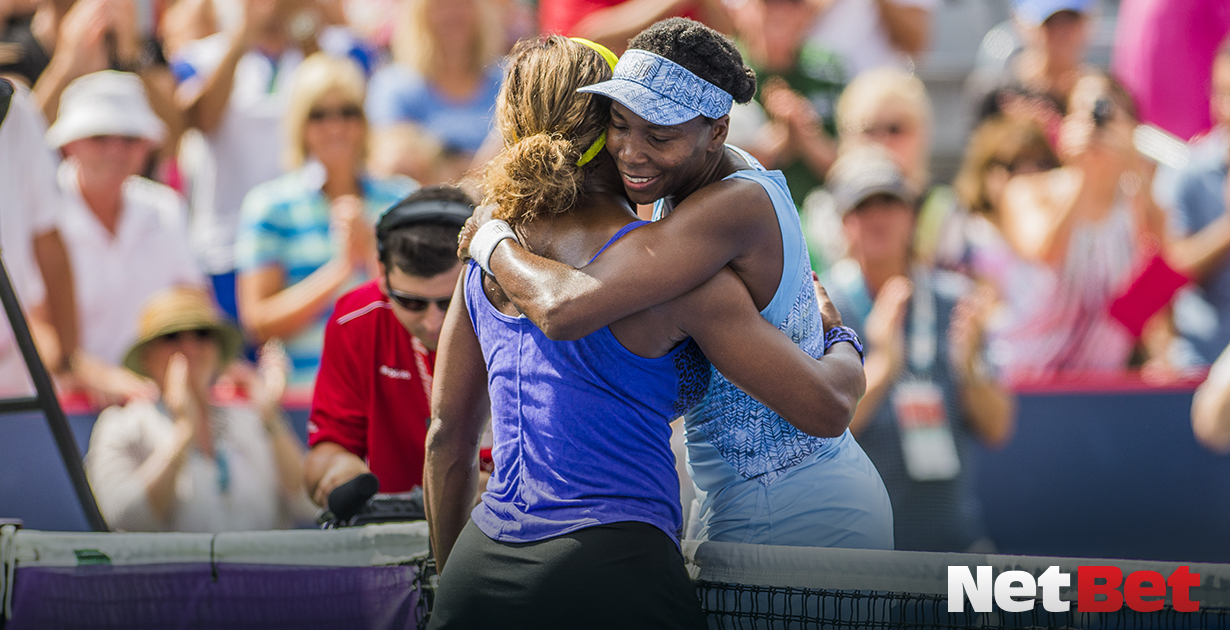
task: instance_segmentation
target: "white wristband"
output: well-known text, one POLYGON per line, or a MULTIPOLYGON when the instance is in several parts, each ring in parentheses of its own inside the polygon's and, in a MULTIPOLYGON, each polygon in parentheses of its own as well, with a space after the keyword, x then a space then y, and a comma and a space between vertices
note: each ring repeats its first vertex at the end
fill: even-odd
POLYGON ((502 220, 495 219, 487 222, 477 230, 471 240, 469 251, 471 258, 475 260, 486 273, 492 274, 489 264, 489 260, 497 245, 504 239, 511 239, 515 242, 520 243, 509 224, 502 220))

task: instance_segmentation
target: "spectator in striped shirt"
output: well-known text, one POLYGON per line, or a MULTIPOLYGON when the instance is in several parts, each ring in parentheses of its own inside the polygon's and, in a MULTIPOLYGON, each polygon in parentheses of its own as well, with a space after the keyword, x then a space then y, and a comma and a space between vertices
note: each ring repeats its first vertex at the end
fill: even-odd
POLYGON ((407 178, 380 179, 367 176, 363 169, 367 147, 368 126, 363 109, 365 83, 359 68, 350 61, 318 53, 305 60, 293 77, 287 116, 285 159, 293 171, 253 189, 244 199, 236 242, 237 296, 241 323, 249 336, 258 342, 280 337, 292 362, 291 386, 311 386, 318 368, 329 310, 341 294, 375 277, 377 260, 372 228, 382 212, 418 186, 407 178))

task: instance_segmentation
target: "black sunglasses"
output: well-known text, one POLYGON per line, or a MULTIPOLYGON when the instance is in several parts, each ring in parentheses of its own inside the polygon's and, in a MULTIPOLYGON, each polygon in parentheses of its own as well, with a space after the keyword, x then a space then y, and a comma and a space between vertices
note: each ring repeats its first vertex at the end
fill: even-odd
POLYGON ((177 342, 181 337, 186 338, 192 337, 198 340, 207 340, 213 338, 213 331, 209 329, 195 329, 170 332, 158 337, 159 340, 169 342, 177 342))
POLYGON ((907 125, 899 123, 890 123, 885 125, 873 127, 868 127, 863 130, 864 134, 873 136, 884 135, 895 137, 906 133, 910 130, 907 125))
POLYGON ((432 299, 401 292, 393 289, 389 285, 388 289, 389 297, 401 307, 413 312, 421 312, 427 309, 429 304, 433 303, 442 311, 447 311, 452 296, 432 299))
POLYGON ((320 122, 328 119, 339 118, 347 120, 356 120, 362 118, 363 112, 359 106, 355 105, 346 105, 337 109, 312 108, 308 113, 308 120, 314 122, 320 122))

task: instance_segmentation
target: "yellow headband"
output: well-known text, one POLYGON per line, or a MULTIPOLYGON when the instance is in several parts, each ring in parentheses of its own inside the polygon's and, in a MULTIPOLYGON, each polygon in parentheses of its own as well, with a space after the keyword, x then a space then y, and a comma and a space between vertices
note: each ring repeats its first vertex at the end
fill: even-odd
POLYGON ((613 71, 619 59, 611 50, 604 46, 590 40, 578 37, 570 37, 571 40, 584 45, 592 49, 600 54, 613 71))
MULTIPOLYGON (((608 64, 613 71, 619 59, 611 50, 604 46, 595 42, 579 37, 572 37, 571 40, 586 46, 597 52, 608 64)), ((591 145, 577 162, 577 166, 581 167, 589 162, 605 147, 606 137, 605 130, 591 145)))

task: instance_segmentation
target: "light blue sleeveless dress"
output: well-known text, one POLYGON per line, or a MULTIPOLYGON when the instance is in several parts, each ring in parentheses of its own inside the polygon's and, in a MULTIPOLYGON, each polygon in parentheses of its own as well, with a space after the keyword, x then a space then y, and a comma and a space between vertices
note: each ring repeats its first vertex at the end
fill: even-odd
MULTIPOLYGON (((893 549, 893 524, 890 500, 877 470, 848 430, 836 439, 809 436, 732 384, 716 370, 712 370, 706 398, 684 417, 689 470, 698 491, 689 529, 700 540, 777 545, 883 549, 893 549)), ((811 280, 811 269, 800 221, 781 171, 766 171, 753 157, 734 147, 730 147, 755 168, 730 174, 762 185, 772 200, 783 239, 783 275, 773 299, 761 314, 813 357, 821 357, 824 351, 822 322, 811 280)), ((663 217, 663 203, 655 205, 654 220, 663 217)))

